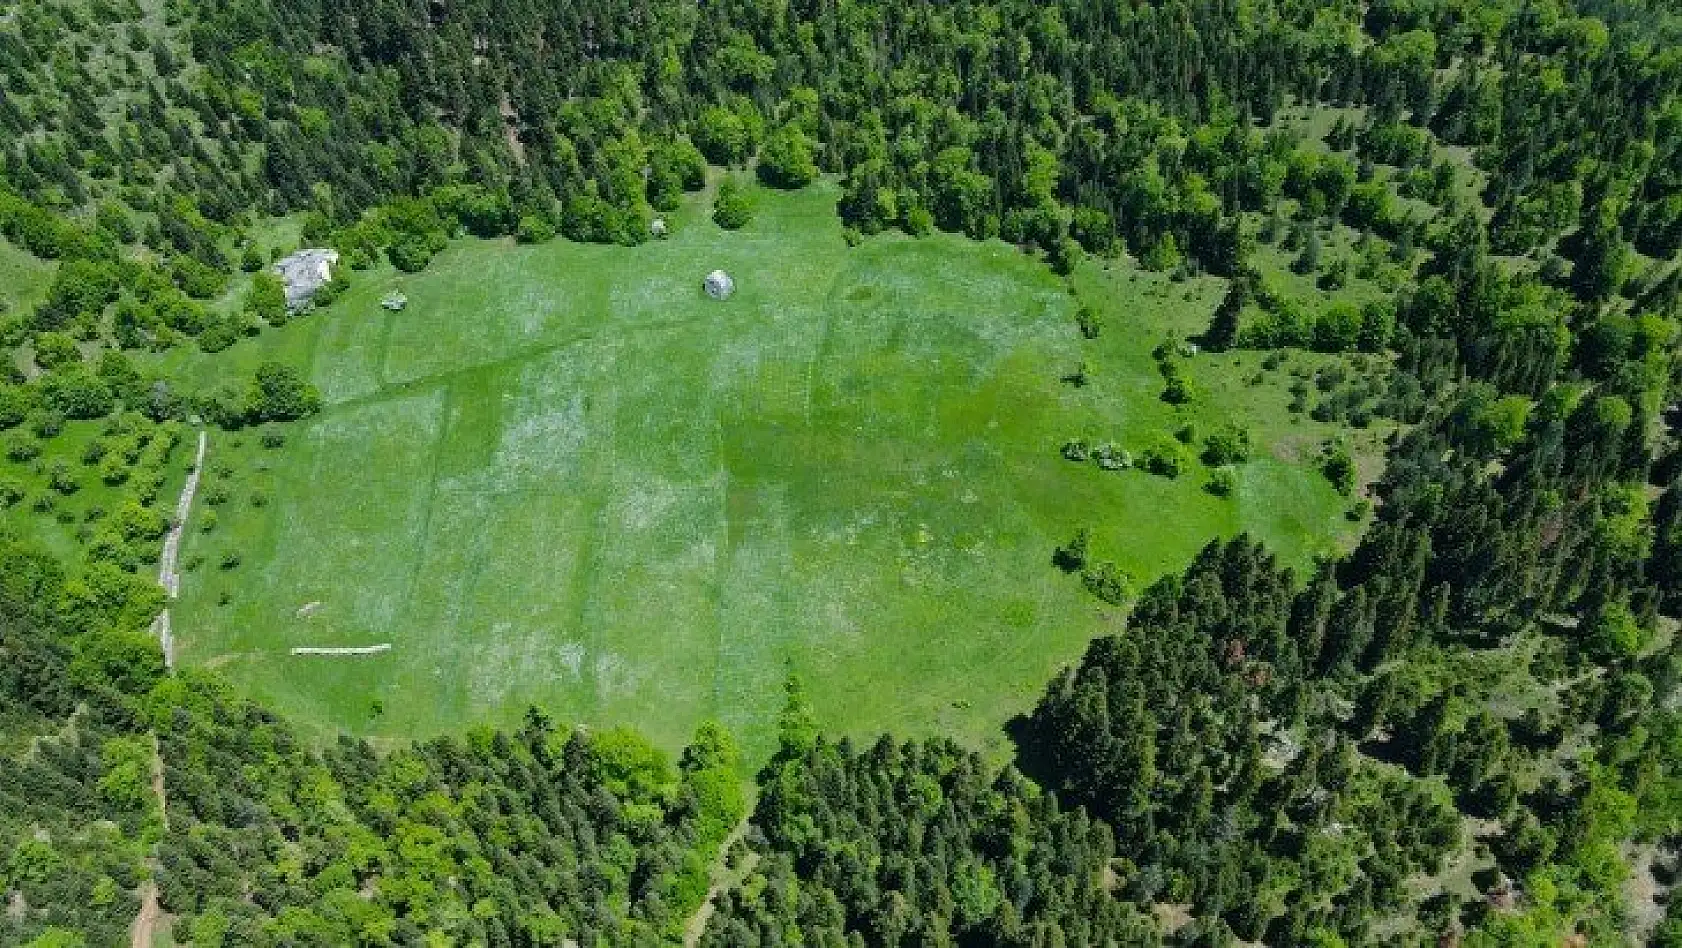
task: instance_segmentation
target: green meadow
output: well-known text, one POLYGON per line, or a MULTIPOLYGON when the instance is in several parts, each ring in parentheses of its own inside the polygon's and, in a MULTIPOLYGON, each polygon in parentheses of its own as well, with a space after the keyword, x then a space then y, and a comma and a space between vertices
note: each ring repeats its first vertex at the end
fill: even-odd
POLYGON ((1082 525, 1094 525, 1092 557, 1117 562, 1142 582, 1181 567, 1209 539, 1248 530, 1296 565, 1347 542, 1357 528, 1312 459, 1334 428, 1286 412, 1290 367, 1308 371, 1324 359, 1300 353, 1261 380, 1261 353, 1194 355, 1184 361, 1201 394, 1184 409, 1166 404, 1151 351, 1168 335, 1200 332, 1225 288, 1219 279, 1175 281, 1122 264, 1087 263, 1069 280, 1005 243, 882 235, 848 248, 835 213, 833 184, 790 194, 760 192, 756 219, 737 233, 716 228, 700 199, 674 216, 671 237, 635 248, 458 240, 420 274, 365 270, 337 303, 212 357, 178 351, 166 365, 203 383, 276 357, 304 368, 325 396, 325 410, 264 447, 256 431, 212 434, 208 488, 219 488, 215 529, 187 528, 183 598, 174 615, 182 661, 212 667, 315 730, 400 738, 513 719, 538 702, 559 719, 601 727, 627 723, 676 748, 702 718, 722 719, 756 755, 770 747, 783 677, 800 672, 826 725, 845 733, 953 734, 982 749, 1002 750, 1004 721, 1028 708, 1051 674, 1122 617, 1052 565, 1052 551, 1082 525), (1212 496, 1201 464, 1174 479, 1065 461, 1058 448, 1074 436, 1139 448, 1184 424, 1246 423, 1259 442, 1231 497, 1212 496), (290 647, 387 643, 388 653, 354 657, 290 656, 290 647), (722 303, 703 294, 701 277, 716 267, 735 277, 737 293, 722 303), (1098 339, 1083 339, 1074 315, 1084 303, 1104 318, 1098 339), (388 313, 378 302, 392 288, 408 295, 407 309, 388 313), (1087 385, 1064 380, 1085 362, 1087 385))

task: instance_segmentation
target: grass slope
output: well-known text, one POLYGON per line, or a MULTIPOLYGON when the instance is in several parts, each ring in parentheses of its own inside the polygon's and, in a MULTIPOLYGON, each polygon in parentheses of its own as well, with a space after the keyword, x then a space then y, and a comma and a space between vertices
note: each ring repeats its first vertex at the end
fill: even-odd
POLYGON ((1119 617, 1049 565, 1052 549, 1081 524, 1103 525, 1093 549, 1145 579, 1179 567, 1209 538, 1249 529, 1298 563, 1348 537, 1343 501, 1298 454, 1333 429, 1288 417, 1283 380, 1244 386, 1258 353, 1190 360, 1205 397, 1186 411, 1166 406, 1150 352, 1167 331, 1201 330, 1223 285, 1087 267, 1072 285, 1109 320, 1098 341, 1080 339, 1069 285, 1014 248, 947 237, 880 237, 848 250, 833 211, 833 185, 761 196, 759 217, 741 233, 716 229, 699 203, 677 214, 672 238, 636 248, 460 241, 419 275, 366 272, 340 303, 215 357, 175 354, 173 370, 207 379, 276 356, 308 367, 329 407, 271 452, 251 432, 213 437, 211 466, 233 471, 215 531, 188 530, 188 574, 176 622, 185 662, 212 665, 311 726, 393 737, 511 719, 536 700, 563 718, 599 725, 631 723, 674 748, 704 716, 723 719, 755 753, 768 749, 785 672, 801 671, 827 724, 845 732, 952 733, 978 746, 1002 747, 1001 722, 1028 706, 1050 673, 1119 617), (1205 494, 1201 469, 1175 480, 1064 462, 1057 447, 1075 435, 1139 444, 1187 419, 1249 421, 1264 443, 1229 500, 1205 494), (291 645, 395 643, 385 655, 350 659, 289 657, 291 645), (699 279, 715 266, 733 273, 739 292, 723 304, 704 297, 699 279), (376 302, 393 286, 409 295, 408 310, 388 315, 376 302), (1059 378, 1084 359, 1094 380, 1078 390, 1059 378), (216 567, 231 549, 243 565, 216 567))

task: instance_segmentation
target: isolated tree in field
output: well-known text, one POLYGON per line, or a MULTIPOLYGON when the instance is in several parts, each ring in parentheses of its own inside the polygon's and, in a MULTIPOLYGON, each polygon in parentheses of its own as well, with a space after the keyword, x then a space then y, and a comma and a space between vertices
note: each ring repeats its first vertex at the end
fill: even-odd
POLYGON ((1184 405, 1192 401, 1196 395, 1196 391, 1190 379, 1177 363, 1164 361, 1161 365, 1166 384, 1161 397, 1163 401, 1173 405, 1184 405))
POLYGON ((1090 307, 1083 305, 1076 312, 1077 325, 1083 338, 1090 340, 1098 338, 1102 328, 1102 317, 1090 307))
POLYGON ((1330 441, 1324 446, 1320 460, 1320 470, 1339 492, 1347 496, 1354 491, 1356 472, 1354 463, 1347 446, 1342 440, 1330 441))
POLYGON ((1164 434, 1157 436, 1141 455, 1140 466, 1150 473, 1172 478, 1178 477, 1189 463, 1186 450, 1179 440, 1164 434))
POLYGON ((38 403, 38 391, 33 387, 8 383, 0 383, 0 429, 12 428, 22 423, 38 403))
POLYGON ((1078 572, 1086 567, 1090 537, 1090 530, 1084 526, 1077 529, 1068 543, 1055 549, 1053 557, 1054 563, 1065 572, 1078 572))
POLYGON ((1211 471, 1210 478, 1205 485, 1205 490, 1212 495, 1220 497, 1229 497, 1237 488, 1237 475, 1231 467, 1220 467, 1211 471))

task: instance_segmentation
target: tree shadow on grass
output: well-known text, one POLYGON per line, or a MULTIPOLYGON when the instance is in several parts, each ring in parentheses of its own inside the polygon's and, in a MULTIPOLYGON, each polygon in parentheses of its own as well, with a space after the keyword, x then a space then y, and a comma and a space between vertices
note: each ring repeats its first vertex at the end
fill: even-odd
POLYGON ((1045 749, 1047 743, 1041 740, 1040 725, 1030 713, 1015 715, 1005 723, 1004 728, 1016 751, 1012 761, 1016 769, 1043 788, 1055 792, 1061 790, 1061 782, 1054 763, 1045 749))

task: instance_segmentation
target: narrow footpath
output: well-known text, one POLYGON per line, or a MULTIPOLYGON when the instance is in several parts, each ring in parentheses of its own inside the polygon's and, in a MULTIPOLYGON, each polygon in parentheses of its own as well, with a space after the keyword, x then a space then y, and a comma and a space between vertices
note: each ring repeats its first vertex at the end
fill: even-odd
POLYGON ((749 851, 734 872, 727 862, 734 845, 743 838, 749 826, 751 810, 749 816, 745 816, 733 829, 721 844, 712 868, 712 882, 704 900, 687 922, 683 941, 685 948, 696 948, 705 932, 708 923, 715 910, 715 902, 722 893, 740 883, 752 870, 759 858, 759 853, 749 851))

